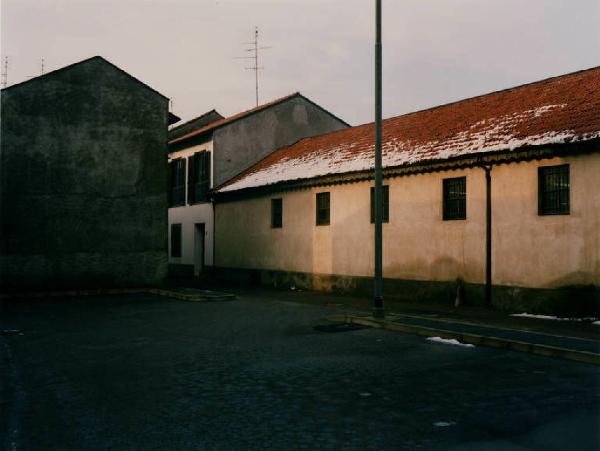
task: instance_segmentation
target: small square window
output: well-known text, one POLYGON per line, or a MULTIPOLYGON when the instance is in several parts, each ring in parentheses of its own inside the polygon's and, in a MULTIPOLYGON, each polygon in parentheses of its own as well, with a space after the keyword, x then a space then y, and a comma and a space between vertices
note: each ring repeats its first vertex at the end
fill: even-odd
POLYGON ((170 239, 171 245, 171 257, 181 257, 182 243, 182 224, 171 224, 171 235, 170 239))
POLYGON ((570 186, 569 165, 562 165, 558 166, 538 167, 538 215, 566 215, 570 214, 570 186))
POLYGON ((466 177, 460 177, 456 178, 443 179, 443 220, 462 220, 466 219, 466 177))
MULTIPOLYGON (((382 188, 383 205, 382 214, 382 222, 386 223, 389 222, 389 186, 385 184, 382 188)), ((371 207, 371 223, 375 223, 375 201, 374 203, 375 188, 371 186, 370 193, 371 199, 370 203, 371 207)))
POLYGON ((277 198, 275 199, 271 199, 271 228, 282 228, 282 198, 277 198))
POLYGON ((316 225, 330 225, 330 192, 324 192, 322 193, 316 193, 316 225))

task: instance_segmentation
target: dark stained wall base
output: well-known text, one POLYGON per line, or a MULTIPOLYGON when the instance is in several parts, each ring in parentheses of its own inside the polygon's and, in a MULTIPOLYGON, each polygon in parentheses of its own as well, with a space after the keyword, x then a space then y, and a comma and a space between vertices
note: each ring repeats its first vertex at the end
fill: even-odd
POLYGON ((168 277, 171 279, 190 279, 194 277, 194 265, 188 264, 178 264, 168 263, 168 277))
POLYGON ((166 253, 159 251, 152 252, 146 251, 142 252, 120 253, 114 254, 110 253, 84 252, 65 254, 57 256, 53 255, 18 255, 0 256, 0 287, 2 292, 44 291, 68 289, 134 288, 154 286, 162 282, 166 276, 166 253))
MULTIPOLYGON (((492 286, 492 306, 501 310, 565 316, 600 316, 600 286, 574 286, 551 289, 543 289, 501 286, 492 286)), ((285 289, 291 288, 349 294, 357 296, 373 296, 373 279, 368 277, 317 274, 268 270, 215 267, 212 275, 218 280, 240 285, 262 285, 285 289)), ((422 281, 393 279, 384 279, 384 298, 402 302, 423 302, 454 305, 458 288, 457 282, 422 281)), ((463 283, 463 304, 468 305, 485 305, 485 284, 463 283)))

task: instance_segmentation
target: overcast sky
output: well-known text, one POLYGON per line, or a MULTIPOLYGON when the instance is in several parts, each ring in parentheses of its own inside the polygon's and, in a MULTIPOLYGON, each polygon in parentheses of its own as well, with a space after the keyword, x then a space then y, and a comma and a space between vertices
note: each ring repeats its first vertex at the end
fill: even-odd
MULTIPOLYGON (((353 125, 373 121, 374 0, 1 0, 1 55, 9 57, 8 84, 14 84, 40 73, 40 59, 45 58, 46 72, 95 55, 102 56, 172 99, 174 112, 187 120, 213 108, 227 116, 254 106, 254 72, 244 70, 245 61, 233 57, 245 55, 243 42, 253 39, 253 26, 259 26, 261 45, 273 47, 264 51, 260 63, 266 68, 260 75, 260 103, 298 91, 353 125)), ((384 118, 548 77, 600 65, 600 0, 383 0, 384 118)))

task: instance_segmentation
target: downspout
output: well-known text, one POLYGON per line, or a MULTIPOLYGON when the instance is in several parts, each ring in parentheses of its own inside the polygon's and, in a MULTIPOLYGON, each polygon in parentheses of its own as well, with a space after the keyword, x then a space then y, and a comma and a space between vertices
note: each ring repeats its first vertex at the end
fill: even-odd
POLYGON ((491 232, 492 224, 492 210, 491 187, 491 166, 484 166, 483 168, 485 172, 486 182, 486 244, 485 242, 486 250, 485 284, 485 303, 488 307, 492 305, 492 236, 491 232))
POLYGON ((214 196, 211 200, 212 207, 213 213, 213 219, 212 223, 213 227, 212 234, 213 238, 212 255, 213 260, 212 265, 212 274, 213 278, 214 278, 216 271, 216 259, 215 261, 216 255, 216 232, 215 234, 216 226, 215 228, 216 220, 216 214, 215 201, 214 196))

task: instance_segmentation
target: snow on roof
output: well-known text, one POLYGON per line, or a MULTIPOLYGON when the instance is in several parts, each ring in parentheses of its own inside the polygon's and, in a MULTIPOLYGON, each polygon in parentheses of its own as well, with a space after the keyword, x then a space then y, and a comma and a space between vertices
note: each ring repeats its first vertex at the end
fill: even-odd
MULTIPOLYGON (((524 147, 583 141, 600 137, 600 67, 589 69, 425 110, 388 119, 383 122, 382 158, 384 167, 394 167, 498 151, 512 150, 524 147)), ((374 165, 374 124, 370 123, 323 135, 303 139, 292 145, 278 150, 220 187, 217 192, 225 192, 268 185, 283 182, 372 169, 374 165)))

